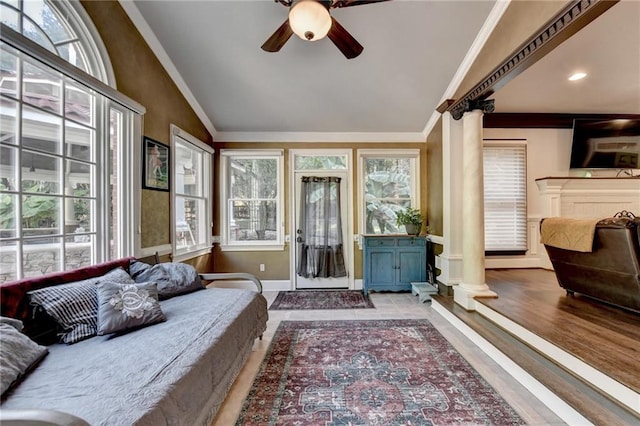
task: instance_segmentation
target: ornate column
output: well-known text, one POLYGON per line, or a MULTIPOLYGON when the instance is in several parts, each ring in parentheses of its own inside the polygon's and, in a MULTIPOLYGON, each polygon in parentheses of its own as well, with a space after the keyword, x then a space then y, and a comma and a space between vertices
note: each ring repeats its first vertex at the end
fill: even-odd
POLYGON ((475 297, 497 297, 496 293, 492 292, 485 282, 484 229, 484 205, 482 117, 484 112, 493 112, 493 100, 466 103, 466 110, 463 114, 463 155, 462 210, 463 217, 462 226, 463 245, 462 249, 463 265, 462 282, 454 290, 454 301, 468 310, 475 310, 475 297))
POLYGON ((443 242, 443 250, 439 256, 441 274, 437 277, 439 282, 448 287, 458 286, 462 279, 462 225, 463 221, 462 210, 462 169, 463 135, 462 122, 454 120, 449 112, 444 112, 442 118, 442 132, 443 186, 443 242))

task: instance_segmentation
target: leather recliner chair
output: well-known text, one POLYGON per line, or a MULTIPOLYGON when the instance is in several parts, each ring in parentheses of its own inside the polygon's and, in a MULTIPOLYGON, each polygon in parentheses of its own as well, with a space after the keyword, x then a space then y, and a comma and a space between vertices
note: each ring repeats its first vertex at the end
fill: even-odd
POLYGON ((560 286, 566 290, 568 294, 578 293, 610 304, 640 313, 640 217, 633 218, 627 217, 616 217, 601 220, 597 223, 594 239, 592 252, 578 252, 545 245, 546 250, 553 266, 560 286))

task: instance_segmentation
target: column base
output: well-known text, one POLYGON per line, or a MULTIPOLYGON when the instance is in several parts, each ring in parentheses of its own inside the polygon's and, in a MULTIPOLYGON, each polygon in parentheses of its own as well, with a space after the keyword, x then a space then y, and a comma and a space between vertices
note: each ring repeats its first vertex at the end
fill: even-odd
POLYGON ((454 302, 461 306, 468 311, 475 311, 476 302, 475 298, 498 298, 498 296, 495 292, 491 291, 487 285, 480 286, 474 285, 475 288, 471 289, 463 284, 460 284, 454 288, 454 302))

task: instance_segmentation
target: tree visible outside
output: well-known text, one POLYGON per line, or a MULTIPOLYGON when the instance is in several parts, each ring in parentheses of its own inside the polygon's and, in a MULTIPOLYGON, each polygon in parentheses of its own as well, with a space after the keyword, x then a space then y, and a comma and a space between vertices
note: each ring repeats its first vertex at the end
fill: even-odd
MULTIPOLYGON (((31 194, 25 196, 22 203, 22 216, 21 220, 23 232, 33 235, 38 235, 32 231, 39 229, 57 227, 60 222, 60 197, 54 197, 36 194, 48 194, 57 192, 57 183, 41 181, 24 181, 23 185, 26 192, 31 194)), ((4 193, 0 195, 0 230, 15 235, 16 225, 16 196, 11 194, 4 193)), ((76 198, 72 200, 74 222, 80 226, 87 226, 90 210, 89 201, 81 198, 76 198)), ((74 188, 72 196, 77 197, 87 196, 89 192, 89 184, 79 184, 74 188)), ((6 191, 11 190, 11 185, 8 179, 2 178, 0 182, 0 191, 6 191)))
POLYGON ((364 175, 366 215, 365 219, 366 233, 371 234, 387 234, 400 232, 396 223, 397 213, 404 210, 412 205, 411 194, 411 159, 405 158, 382 159, 378 158, 367 158, 364 162, 365 168, 364 175))
POLYGON ((232 158, 231 163, 231 190, 232 216, 231 220, 232 236, 236 241, 257 240, 276 240, 277 205, 276 201, 278 196, 278 163, 276 159, 260 159, 232 158))

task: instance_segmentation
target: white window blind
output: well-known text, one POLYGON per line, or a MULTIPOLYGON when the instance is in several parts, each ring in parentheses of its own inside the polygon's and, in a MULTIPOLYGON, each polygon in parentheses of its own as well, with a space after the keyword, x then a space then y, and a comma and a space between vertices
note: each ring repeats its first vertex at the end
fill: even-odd
POLYGON ((485 250, 489 252, 498 251, 527 251, 527 235, 526 230, 527 220, 526 197, 526 144, 518 145, 485 145, 483 149, 484 158, 485 250))

